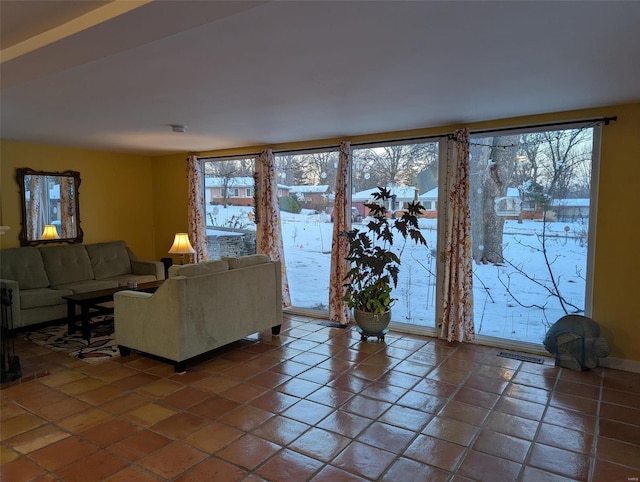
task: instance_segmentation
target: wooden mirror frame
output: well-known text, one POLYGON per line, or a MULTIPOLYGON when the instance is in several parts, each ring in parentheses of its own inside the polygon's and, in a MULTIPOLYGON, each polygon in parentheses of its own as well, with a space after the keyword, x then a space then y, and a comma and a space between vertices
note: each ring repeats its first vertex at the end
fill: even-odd
MULTIPOLYGON (((27 168, 18 168, 16 176, 20 191, 22 210, 22 225, 19 237, 21 246, 34 246, 40 244, 67 243, 82 243, 83 239, 83 232, 80 223, 79 194, 79 186, 81 181, 79 172, 75 171, 54 172, 38 171, 27 168), (67 177, 72 178, 73 192, 73 200, 75 236, 55 239, 32 239, 28 231, 28 222, 27 211, 28 207, 27 196, 28 189, 25 183, 27 176, 60 177, 67 177)), ((44 224, 52 224, 49 217, 44 224)))

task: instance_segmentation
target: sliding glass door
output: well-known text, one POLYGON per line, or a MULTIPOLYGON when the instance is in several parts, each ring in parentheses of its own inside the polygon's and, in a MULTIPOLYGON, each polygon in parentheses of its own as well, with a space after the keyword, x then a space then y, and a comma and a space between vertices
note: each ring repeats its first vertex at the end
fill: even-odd
POLYGON ((472 136, 470 144, 470 182, 474 278, 474 319, 477 334, 526 342, 541 343, 549 326, 565 314, 589 312, 588 288, 590 236, 594 186, 594 139, 600 131, 590 126, 556 130, 529 132, 511 132, 472 136))
POLYGON ((391 310, 392 322, 432 328, 435 324, 436 292, 436 246, 438 222, 437 213, 438 142, 426 142, 424 143, 391 143, 360 146, 352 149, 352 207, 365 216, 364 223, 366 223, 367 210, 364 204, 373 201, 371 196, 378 186, 386 187, 394 197, 387 207, 390 216, 400 217, 403 210, 409 202, 420 201, 426 209, 419 221, 420 230, 427 241, 427 247, 408 242, 405 246, 395 246, 401 261, 398 283, 392 294, 396 301, 391 310))
POLYGON ((309 152, 290 154, 276 154, 275 163, 278 185, 284 254, 291 297, 292 307, 297 308, 328 311, 330 266, 332 234, 332 214, 334 203, 338 156, 338 150, 315 150, 309 152))
POLYGON ((204 161, 205 183, 204 191, 205 213, 209 259, 217 259, 223 256, 238 256, 256 253, 256 225, 254 221, 255 214, 254 185, 255 157, 246 158, 220 159, 204 161))
MULTIPOLYGON (((569 313, 590 314, 590 255, 597 175, 597 149, 600 127, 591 125, 550 130, 510 131, 470 136, 470 206, 472 227, 473 289, 475 330, 478 335, 540 344, 549 326, 562 316, 569 313)), ((392 309, 392 320, 397 327, 435 327, 436 314, 442 302, 437 295, 438 251, 438 221, 443 212, 437 202, 447 199, 447 193, 439 193, 439 172, 445 168, 443 159, 439 159, 439 141, 391 142, 353 146, 351 161, 351 226, 356 229, 367 222, 367 207, 377 186, 385 186, 394 196, 387 207, 391 216, 399 216, 408 202, 419 200, 426 209, 419 222, 428 246, 417 246, 412 243, 398 249, 401 265, 398 284, 391 295, 397 300, 392 309)), ((303 152, 275 154, 285 259, 293 307, 326 313, 328 309, 330 263, 338 153, 337 149, 319 149, 303 152)), ((210 258, 215 259, 226 249, 224 254, 237 255, 255 252, 254 191, 255 158, 249 157, 205 162, 206 181, 205 196, 208 235, 210 240, 210 258)))

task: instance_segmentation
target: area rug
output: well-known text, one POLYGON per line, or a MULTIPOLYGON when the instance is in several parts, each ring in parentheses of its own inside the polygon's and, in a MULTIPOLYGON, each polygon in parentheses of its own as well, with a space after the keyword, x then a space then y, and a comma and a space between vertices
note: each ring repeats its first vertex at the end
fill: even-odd
POLYGON ((79 329, 72 335, 67 335, 67 324, 57 325, 46 327, 39 330, 24 333, 24 338, 31 342, 88 362, 97 362, 120 356, 114 334, 113 314, 91 317, 91 340, 84 340, 79 329))

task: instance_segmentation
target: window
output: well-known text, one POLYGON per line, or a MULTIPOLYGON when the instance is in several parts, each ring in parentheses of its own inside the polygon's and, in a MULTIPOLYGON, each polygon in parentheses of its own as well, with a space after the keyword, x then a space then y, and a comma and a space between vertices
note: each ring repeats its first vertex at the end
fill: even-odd
MULTIPOLYGON (((366 214, 364 204, 371 201, 371 194, 375 191, 377 186, 387 187, 395 198, 386 206, 392 216, 401 217, 403 208, 410 202, 420 200, 424 207, 423 197, 437 188, 438 168, 438 142, 427 142, 425 143, 390 143, 356 147, 352 151, 352 182, 353 186, 352 205, 366 214)), ((391 294, 396 300, 391 311, 392 322, 431 327, 435 325, 436 289, 436 260, 435 255, 438 221, 435 216, 428 217, 426 212, 420 220, 421 231, 427 242, 427 247, 408 242, 405 247, 397 246, 401 262, 401 266, 397 285, 391 294)))
MULTIPOLYGON (((515 131, 470 136, 470 200, 472 231, 474 321, 477 335, 540 343, 550 325, 566 313, 590 313, 591 227, 593 223, 595 182, 597 172, 593 146, 599 142, 600 128, 591 126, 573 126, 567 129, 515 131)), ((439 158, 441 140, 418 142, 386 142, 352 147, 351 195, 353 228, 366 221, 366 206, 377 186, 386 186, 395 196, 387 207, 391 216, 400 216, 408 203, 417 199, 426 207, 419 224, 428 247, 408 244, 398 252, 402 263, 398 283, 391 296, 397 299, 392 311, 393 323, 433 328, 441 300, 436 296, 437 244, 440 212, 438 198, 447 199, 446 193, 439 194, 439 172, 446 168, 439 158)), ((285 258, 293 308, 327 311, 327 306, 338 151, 330 149, 318 149, 301 153, 276 153, 275 161, 285 258)), ((255 251, 255 226, 253 222, 254 158, 236 158, 206 162, 207 232, 211 240, 225 232, 243 233, 243 253, 255 251)), ((210 259, 221 254, 210 249, 210 259)))
POLYGON ((292 307, 328 311, 330 264, 333 225, 330 214, 333 207, 338 158, 338 152, 334 150, 316 150, 305 153, 287 154, 275 154, 275 165, 279 188, 282 233, 287 273, 292 303, 292 307))
POLYGON ((236 256, 256 253, 256 226, 254 222, 254 201, 253 197, 255 162, 255 158, 239 158, 231 159, 225 159, 204 160, 206 222, 209 254, 209 259, 217 259, 223 256, 236 256), (238 193, 251 191, 252 195, 248 197, 240 197, 238 193))
POLYGON ((549 326, 565 314, 590 312, 587 291, 590 228, 589 209, 592 203, 594 127, 579 127, 566 129, 537 132, 512 132, 487 136, 472 136, 470 143, 470 196, 474 269, 474 317, 477 334, 528 342, 541 343, 549 326))

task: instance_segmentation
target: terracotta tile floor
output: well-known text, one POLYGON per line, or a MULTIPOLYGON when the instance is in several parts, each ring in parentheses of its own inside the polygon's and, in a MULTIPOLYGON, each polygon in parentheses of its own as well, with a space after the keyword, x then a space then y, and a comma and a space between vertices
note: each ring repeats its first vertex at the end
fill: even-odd
POLYGON ((1 389, 0 479, 4 481, 217 481, 355 481, 362 480, 411 481, 637 481, 640 476, 640 375, 602 368, 582 373, 554 367, 550 357, 541 365, 497 356, 497 349, 469 344, 451 344, 423 336, 389 333, 385 342, 361 342, 356 330, 327 327, 316 320, 287 315, 280 337, 260 333, 192 362, 186 375, 174 374, 172 366, 138 354, 92 365, 19 340, 17 346, 25 379, 1 389))

